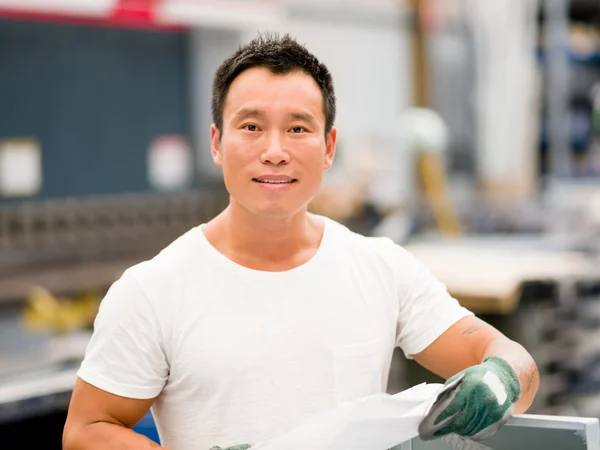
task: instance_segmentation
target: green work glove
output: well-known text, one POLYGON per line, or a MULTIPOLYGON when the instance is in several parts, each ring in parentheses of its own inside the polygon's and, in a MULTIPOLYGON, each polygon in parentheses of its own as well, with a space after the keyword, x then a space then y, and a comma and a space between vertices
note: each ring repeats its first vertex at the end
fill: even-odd
POLYGON ((246 450, 252 447, 251 446, 246 444, 245 444, 241 445, 237 445, 225 448, 226 449, 221 449, 221 447, 217 446, 212 447, 208 450, 246 450))
POLYGON ((521 395, 521 386, 517 375, 510 365, 502 358, 495 356, 491 356, 486 358, 482 364, 468 368, 449 379, 419 427, 419 434, 422 440, 432 440, 453 433, 466 437, 472 440, 482 440, 494 435, 511 416, 514 410, 514 405, 521 395))

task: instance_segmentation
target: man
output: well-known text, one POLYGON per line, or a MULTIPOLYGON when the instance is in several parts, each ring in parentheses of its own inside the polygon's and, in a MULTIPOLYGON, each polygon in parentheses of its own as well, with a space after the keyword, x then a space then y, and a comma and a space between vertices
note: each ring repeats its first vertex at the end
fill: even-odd
POLYGON ((287 431, 314 414, 348 400, 385 391, 392 352, 396 345, 426 368, 446 378, 463 371, 423 426, 422 435, 428 438, 454 433, 476 437, 494 430, 513 412, 521 413, 531 405, 539 380, 532 357, 520 346, 461 307, 415 258, 388 239, 363 237, 329 219, 307 213, 307 206, 319 189, 323 173, 331 166, 335 154, 337 131, 333 126, 336 107, 332 78, 326 67, 290 37, 262 36, 236 51, 216 72, 213 91, 212 157, 223 171, 225 184, 230 194, 230 204, 218 217, 185 233, 153 259, 130 268, 109 290, 98 313, 93 334, 73 394, 63 438, 65 449, 151 449, 159 446, 130 430, 151 407, 163 445, 173 450, 199 449, 240 444, 256 445, 287 431))

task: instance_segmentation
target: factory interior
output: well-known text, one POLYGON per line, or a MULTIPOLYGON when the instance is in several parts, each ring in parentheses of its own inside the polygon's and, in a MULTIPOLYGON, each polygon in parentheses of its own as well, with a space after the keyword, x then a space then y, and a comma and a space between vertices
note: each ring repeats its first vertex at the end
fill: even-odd
MULTIPOLYGON (((330 68, 334 79, 338 104, 336 157, 309 209, 367 236, 387 236, 420 259, 460 303, 527 348, 536 361, 542 382, 529 414, 600 419, 600 2, 596 0, 143 0, 0 0, 0 449, 59 448, 72 388, 104 294, 128 267, 151 258, 180 235, 219 214, 229 201, 220 169, 213 164, 210 153, 211 89, 215 69, 238 47, 265 31, 292 34, 330 68)), ((396 393, 422 382, 439 382, 439 378, 395 352, 387 392, 396 393)), ((135 428, 158 440, 150 413, 135 428)))

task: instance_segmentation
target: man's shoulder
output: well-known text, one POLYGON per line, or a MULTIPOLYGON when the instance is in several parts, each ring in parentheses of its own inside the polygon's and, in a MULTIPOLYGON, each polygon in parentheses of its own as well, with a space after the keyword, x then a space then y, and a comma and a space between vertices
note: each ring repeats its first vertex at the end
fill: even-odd
POLYGON ((408 263, 411 258, 410 253, 403 247, 395 242, 391 238, 384 236, 367 236, 354 231, 341 223, 325 217, 330 234, 334 245, 345 249, 351 253, 362 258, 367 257, 373 257, 386 262, 394 262, 392 263, 404 262, 408 263))
POLYGON ((138 282, 143 283, 151 282, 153 284, 172 281, 182 276, 200 261, 202 260, 202 232, 199 226, 191 229, 179 236, 152 258, 139 262, 128 269, 127 273, 134 277, 138 282))

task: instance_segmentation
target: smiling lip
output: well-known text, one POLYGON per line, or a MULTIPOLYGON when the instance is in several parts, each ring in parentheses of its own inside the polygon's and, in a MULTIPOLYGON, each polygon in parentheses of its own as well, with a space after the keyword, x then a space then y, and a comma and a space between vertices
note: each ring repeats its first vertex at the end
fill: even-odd
POLYGON ((288 189, 297 182, 297 179, 285 175, 275 174, 266 174, 252 179, 261 189, 269 191, 283 191, 288 189))
POLYGON ((297 181, 297 180, 293 178, 286 175, 274 174, 263 175, 252 179, 252 180, 261 184, 270 185, 286 185, 291 184, 297 181))

